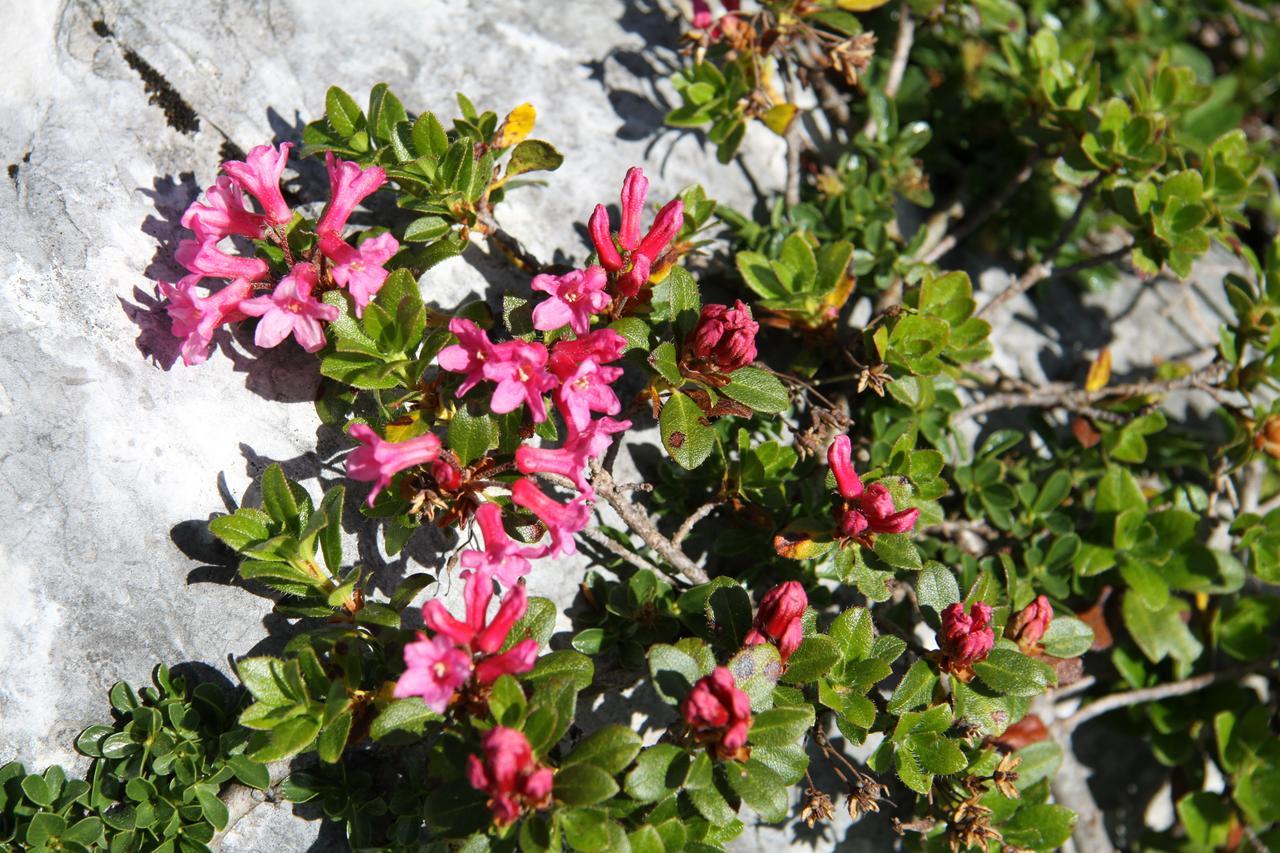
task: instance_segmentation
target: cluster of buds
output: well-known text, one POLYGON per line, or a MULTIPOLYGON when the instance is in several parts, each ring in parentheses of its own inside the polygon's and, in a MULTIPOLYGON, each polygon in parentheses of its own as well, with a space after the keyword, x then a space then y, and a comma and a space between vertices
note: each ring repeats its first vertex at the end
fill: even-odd
POLYGON ((938 639, 941 655, 941 666, 963 681, 968 681, 972 676, 972 665, 986 658, 994 646, 994 633, 991 626, 992 608, 984 602, 974 602, 967 615, 963 603, 957 602, 945 608, 941 615, 942 626, 938 639))
POLYGON ((244 160, 222 163, 223 176, 186 210, 181 221, 196 237, 181 241, 174 258, 190 273, 174 284, 160 282, 160 290, 167 300, 174 335, 183 339, 181 354, 186 365, 205 362, 217 327, 256 316, 255 345, 271 349, 291 335, 307 352, 317 352, 326 342, 323 324, 337 320, 340 309, 317 299, 318 292, 345 287, 359 316, 389 275, 384 266, 400 246, 391 234, 377 234, 352 247, 341 235, 354 208, 387 181, 382 168, 363 169, 357 164, 326 155, 332 195, 315 229, 315 244, 300 257, 296 258, 287 233, 295 215, 283 197, 280 183, 292 144, 283 142, 278 148, 266 145, 254 147, 244 160), (261 258, 227 254, 218 246, 231 236, 270 241, 278 247, 289 269, 273 283, 270 264, 261 258), (246 193, 258 202, 260 213, 246 207, 246 193))
POLYGON ((760 326, 753 318, 749 307, 739 299, 734 306, 710 304, 703 307, 697 326, 687 336, 681 349, 680 361, 683 372, 717 376, 728 374, 752 363, 758 355, 755 340, 760 326))
POLYGON ((683 203, 678 199, 671 200, 659 210, 649 231, 641 238, 640 223, 648 190, 648 181, 639 167, 631 167, 625 176, 621 196, 621 224, 615 240, 606 207, 597 205, 589 220, 589 232, 601 265, 606 271, 617 295, 628 299, 637 295, 653 275, 659 273, 669 262, 667 248, 678 234, 683 224, 683 203))
POLYGON ((752 627, 744 639, 744 645, 771 643, 775 645, 784 665, 801 644, 803 639, 802 617, 808 605, 807 596, 803 586, 798 581, 788 581, 770 590, 762 599, 752 627))
POLYGON ((919 515, 919 510, 915 508, 896 510, 892 496, 883 484, 877 483, 864 487, 852 464, 852 449, 850 439, 842 435, 834 440, 828 450, 828 460, 841 500, 837 501, 833 511, 838 535, 841 539, 867 541, 870 534, 881 533, 895 534, 907 532, 913 528, 919 515))
POLYGON ((482 739, 483 758, 474 755, 468 756, 467 777, 473 788, 488 795, 488 804, 497 825, 505 826, 514 822, 527 810, 543 809, 550 805, 554 772, 535 761, 530 744, 524 734, 514 729, 498 726, 485 733, 482 739))
POLYGON ((681 703, 681 713, 695 740, 707 746, 719 760, 746 760, 750 753, 746 743, 752 719, 748 694, 738 688, 730 670, 722 666, 715 668, 711 674, 700 679, 681 703))
POLYGON ((404 651, 406 670, 395 686, 394 695, 398 698, 418 696, 437 713, 445 713, 461 688, 469 687, 478 701, 485 688, 502 675, 523 673, 532 669, 537 655, 537 642, 532 639, 522 639, 505 652, 500 652, 513 626, 526 613, 527 601, 524 585, 517 583, 507 591, 492 619, 487 614, 493 594, 493 571, 479 567, 470 573, 464 591, 466 615, 458 621, 439 600, 427 601, 423 608, 423 622, 435 635, 430 638, 420 632, 418 640, 406 645, 404 651))
POLYGON ((1017 642, 1024 652, 1038 651, 1040 642, 1052 621, 1054 615, 1052 605, 1044 594, 1040 595, 1011 619, 1005 629, 1005 636, 1017 642))
POLYGON ((742 27, 737 13, 740 11, 741 0, 718 0, 724 11, 719 17, 714 16, 707 0, 692 0, 692 26, 698 32, 694 37, 705 45, 719 40, 727 34, 734 33, 742 27))

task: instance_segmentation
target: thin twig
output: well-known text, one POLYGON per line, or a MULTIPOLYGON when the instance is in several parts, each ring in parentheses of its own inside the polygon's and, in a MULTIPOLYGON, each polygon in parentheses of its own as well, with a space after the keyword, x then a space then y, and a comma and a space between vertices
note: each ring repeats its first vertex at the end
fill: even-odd
MULTIPOLYGON (((793 116, 785 134, 786 150, 786 169, 785 200, 787 207, 793 207, 799 204, 801 171, 800 156, 802 143, 801 134, 801 125, 798 114, 793 116)), ((788 63, 785 81, 787 101, 795 107, 797 98, 797 89, 794 70, 788 63)))
MULTIPOLYGON (((903 0, 899 12, 899 26, 893 55, 883 91, 885 97, 890 100, 895 98, 903 80, 914 38, 915 22, 911 15, 908 0, 903 0)), ((862 134, 868 137, 874 136, 877 128, 875 119, 872 115, 863 126, 862 134)))
POLYGON ((1060 731, 1068 735, 1084 723, 1099 716, 1121 708, 1190 694, 1201 690, 1221 681, 1235 680, 1249 674, 1265 670, 1273 666, 1272 656, 1268 654, 1265 658, 1248 665, 1211 672, 1174 682, 1108 695, 1085 706, 1069 717, 1055 724, 1060 731))
POLYGON ((1116 261, 1128 256, 1132 250, 1132 243, 1122 247, 1078 262, 1069 266, 1055 269, 1051 263, 1039 262, 1028 269, 1025 273, 978 311, 976 316, 985 317, 999 307, 1042 281, 1071 275, 1098 266, 1116 261))
POLYGON ((634 533, 689 580, 695 584, 707 583, 710 579, 705 570, 694 562, 660 532, 644 510, 635 504, 618 489, 611 476, 600 464, 597 459, 591 462, 592 483, 597 493, 611 506, 634 533))
POLYGON ((1022 406, 1079 408, 1101 400, 1167 393, 1173 391, 1208 387, 1218 382, 1230 366, 1224 361, 1215 361, 1210 364, 1184 376, 1170 380, 1141 382, 1107 387, 1093 391, 1082 389, 1070 383, 1054 383, 1038 388, 992 394, 953 413, 950 420, 955 423, 995 410, 1022 406))
POLYGON ((923 255, 920 259, 923 263, 933 263, 939 260, 961 242, 971 235, 1004 206, 1012 196, 1032 175, 1041 155, 1037 150, 1028 159, 1027 163, 981 208, 972 215, 964 219, 960 226, 946 236, 923 255))
POLYGON ((720 501, 706 503, 693 512, 679 527, 671 540, 673 546, 679 547, 695 525, 720 506, 720 501))
POLYGON ((622 544, 595 527, 590 527, 580 531, 580 534, 614 554, 638 569, 664 574, 668 574, 627 548, 622 544))
POLYGON ((1066 686, 1056 689, 1051 692, 1051 697, 1055 702, 1068 698, 1093 687, 1097 682, 1097 678, 1091 675, 1082 677, 1082 678, 1066 686))

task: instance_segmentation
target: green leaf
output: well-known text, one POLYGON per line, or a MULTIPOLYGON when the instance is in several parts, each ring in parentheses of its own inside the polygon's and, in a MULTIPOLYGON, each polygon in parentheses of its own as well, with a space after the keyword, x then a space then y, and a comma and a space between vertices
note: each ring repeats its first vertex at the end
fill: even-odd
POLYGON ((204 818, 218 830, 225 828, 229 819, 228 807, 219 798, 216 790, 204 785, 195 785, 193 789, 204 818))
POLYGON ((373 740, 380 740, 394 734, 411 737, 415 739, 421 735, 427 723, 442 719, 441 715, 430 708, 418 696, 394 700, 380 711, 371 724, 369 734, 373 740))
POLYGON ((50 789, 44 778, 35 774, 24 777, 20 786, 25 796, 30 800, 40 806, 49 807, 54 803, 55 795, 50 789))
POLYGON ((575 809, 565 809, 558 814, 559 823, 564 832, 565 839, 573 849, 585 853, 602 853, 608 849, 610 841, 609 822, 607 813, 600 809, 575 809))
POLYGON ((515 146, 507 165, 506 176, 509 177, 533 171, 555 171, 563 162, 563 156, 552 144, 536 139, 526 139, 515 146))
POLYGON ((1016 784, 1020 791, 1044 779, 1052 779, 1063 761, 1063 751, 1061 746, 1051 739, 1029 745, 1017 751, 1021 761, 1018 766, 1018 778, 1016 784))
POLYGON ((1042 638, 1041 643, 1046 653, 1058 658, 1070 658, 1082 655, 1090 649, 1094 640, 1094 633, 1088 625, 1075 617, 1056 614, 1042 638))
POLYGON ((901 680, 888 701, 886 708, 890 714, 898 714, 926 704, 930 699, 937 681, 937 675, 926 660, 921 659, 913 663, 901 680))
POLYGON ((786 746, 801 740, 806 732, 813 726, 815 716, 812 705, 806 704, 798 706, 774 707, 755 716, 750 730, 749 742, 763 746, 786 746))
POLYGON ((642 739, 639 734, 624 725, 611 724, 597 730, 582 740, 562 763, 562 767, 583 762, 592 764, 611 774, 616 774, 628 766, 641 749, 642 739))
POLYGON ((937 775, 948 775, 957 773, 968 765, 968 760, 961 749, 954 741, 939 733, 926 732, 910 734, 906 739, 905 745, 911 752, 918 763, 925 771, 937 775))
POLYGON ((829 634, 840 646, 845 660, 850 661, 864 660, 870 654, 875 635, 871 613, 866 608, 856 607, 842 612, 832 623, 829 629, 829 634))
POLYGON ((683 468, 691 470, 699 466, 709 455, 714 445, 715 434, 704 422, 704 413, 691 398, 676 390, 663 406, 659 422, 663 443, 672 459, 683 468))
POLYGON ((917 548, 906 534, 890 534, 880 533, 875 536, 874 547, 875 554, 891 567, 907 569, 920 569, 923 565, 917 548))
POLYGON ((917 598, 920 605, 929 607, 939 614, 948 606, 961 600, 958 583, 953 572, 941 563, 930 561, 918 575, 915 585, 917 598))
POLYGON ((1036 515, 1045 515, 1057 508, 1070 492, 1072 483, 1071 476, 1067 471, 1059 470, 1050 476, 1041 487, 1031 509, 1036 515))
POLYGON ((701 308, 700 292, 696 281, 685 268, 678 266, 672 268, 664 280, 654 288, 653 301, 656 316, 672 321, 676 340, 682 340, 697 324, 701 308))
POLYGON ((59 837, 66 827, 66 822, 63 817, 47 812, 38 812, 32 816, 26 828, 26 841, 32 848, 44 849, 43 844, 50 839, 59 837))
POLYGON ((1150 609, 1138 595, 1126 594, 1123 598, 1121 610, 1124 623, 1126 628, 1146 657, 1153 662, 1158 662, 1169 656, 1186 663, 1196 660, 1204 649, 1180 616, 1187 608, 1186 603, 1177 597, 1172 597, 1159 609, 1150 609))
POLYGON ((592 764, 581 763, 562 768, 555 774, 554 785, 554 794, 557 799, 570 806, 590 806, 613 797, 619 789, 617 784, 609 773, 592 764))
POLYGON ((780 657, 777 650, 772 644, 762 643, 745 647, 732 657, 726 665, 734 676, 736 685, 750 697, 752 712, 759 712, 771 707, 773 700, 773 692, 779 678, 781 667, 780 657))
POLYGON ((268 540, 271 535, 268 525, 271 521, 271 517, 261 510, 249 508, 241 508, 231 515, 216 517, 209 522, 210 531, 232 549, 242 551, 246 546, 268 540))
POLYGON ((737 583, 715 584, 707 599, 705 611, 718 636, 718 640, 730 648, 737 648, 741 646, 752 625, 752 611, 750 599, 745 589, 737 583))
POLYGON ((351 712, 346 710, 320 729, 316 743, 317 754, 321 761, 328 763, 335 763, 340 759, 345 748, 353 720, 351 712))
POLYGON ((719 389, 723 394, 761 413, 774 414, 784 411, 791 403, 785 386, 772 374, 754 367, 743 367, 732 373, 728 384, 719 389))
POLYGON ((297 503, 281 468, 278 464, 273 463, 264 472, 260 484, 264 508, 277 524, 286 525, 296 531, 299 508, 297 503))
POLYGON ((1226 846, 1233 823, 1232 810, 1221 794, 1209 792, 1196 792, 1185 795, 1177 804, 1177 811, 1189 839, 1198 849, 1211 850, 1221 849, 1226 846))
POLYGON ((782 820, 786 817, 788 810, 787 788, 776 772, 754 759, 750 759, 746 762, 741 764, 734 762, 727 765, 725 770, 728 783, 735 793, 766 822, 774 823, 782 820))
POLYGON ((635 768, 625 778, 625 790, 627 795, 640 802, 654 802, 664 798, 684 784, 690 770, 690 756, 674 744, 660 743, 644 750, 637 760, 635 768))
POLYGON ((270 777, 268 769, 263 765, 253 761, 243 755, 234 755, 227 758, 227 764, 232 770, 236 779, 246 786, 260 790, 266 790, 270 785, 270 777))
POLYGON ((1069 838, 1074 827, 1076 815, 1065 806, 1044 803, 1034 805, 1023 805, 1001 828, 1004 838, 1004 843, 1035 850, 1056 850, 1069 838))
POLYGON ((337 86, 331 86, 328 90, 326 96, 326 116, 333 129, 342 137, 347 138, 352 136, 364 123, 364 117, 359 107, 351 96, 337 86))
POLYGON ((472 415, 464 404, 458 408, 450 421, 447 433, 447 442, 449 447, 458 457, 461 465, 466 466, 483 456, 488 450, 498 445, 498 429, 494 418, 488 414, 472 415))
POLYGON ((660 697, 669 704, 678 704, 698 680, 708 673, 691 655, 674 646, 665 644, 656 644, 649 649, 648 662, 654 688, 660 697))
POLYGON ((271 729, 265 741, 261 740, 265 733, 259 733, 253 737, 258 741, 248 754, 251 759, 263 763, 287 758, 304 750, 313 743, 320 727, 319 722, 313 718, 305 716, 286 719, 271 729))
POLYGON ((282 706, 291 704, 291 700, 286 695, 278 678, 276 666, 282 663, 278 658, 265 656, 243 658, 236 663, 236 670, 239 677, 256 701, 272 706, 282 706))
POLYGON ((668 341, 664 341, 654 348, 649 357, 649 362, 666 381, 674 386, 679 387, 684 381, 677 362, 677 356, 674 344, 668 341))
POLYGON ((986 660, 974 664, 973 669, 982 682, 1000 694, 1016 696, 1036 696, 1057 682, 1054 671, 1047 665, 1010 649, 996 648, 991 651, 986 660))
POLYGON ((626 352, 635 349, 645 351, 649 350, 650 329, 648 325, 643 319, 636 317, 625 317, 610 323, 609 328, 622 336, 627 342, 626 352))
POLYGON ((801 685, 810 683, 827 674, 841 658, 840 644, 830 637, 818 633, 805 638, 788 661, 786 669, 780 679, 784 683, 801 685))
POLYGON ((559 680, 573 685, 576 690, 583 690, 591 684, 594 674, 594 665, 590 658, 574 650, 566 649, 551 652, 539 658, 533 669, 522 677, 526 682, 535 685, 548 681, 559 680))

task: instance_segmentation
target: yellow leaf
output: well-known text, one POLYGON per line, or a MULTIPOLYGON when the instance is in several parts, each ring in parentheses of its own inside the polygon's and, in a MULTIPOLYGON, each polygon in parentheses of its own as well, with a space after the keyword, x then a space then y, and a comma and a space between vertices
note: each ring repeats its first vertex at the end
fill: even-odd
POLYGON ((1085 389, 1091 392, 1100 390, 1108 384, 1111 373, 1112 360, 1109 348, 1104 347, 1089 368, 1085 384, 1085 389))
POLYGON ((515 145, 524 140, 533 129, 536 118, 535 108, 529 103, 524 103, 513 109, 505 119, 497 134, 493 147, 504 149, 515 145))
POLYGON ((402 442, 418 436, 426 432, 428 425, 422 420, 420 411, 414 410, 408 414, 388 423, 385 429, 385 439, 390 442, 402 442))
POLYGON ((851 11, 856 12, 870 11, 886 4, 889 0, 837 0, 837 4, 840 8, 851 11))
POLYGON ((795 105, 790 103, 783 103, 774 106, 760 116, 760 120, 772 131, 779 136, 785 136, 790 125, 796 115, 797 109, 795 105))

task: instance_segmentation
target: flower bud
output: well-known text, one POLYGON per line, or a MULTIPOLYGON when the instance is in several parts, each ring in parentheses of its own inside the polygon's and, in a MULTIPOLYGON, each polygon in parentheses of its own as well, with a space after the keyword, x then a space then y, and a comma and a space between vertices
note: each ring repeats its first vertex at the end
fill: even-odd
POLYGON ((445 491, 454 492, 461 486, 461 470, 451 460, 441 456, 432 465, 432 475, 439 487, 445 491))
POLYGON ((542 767, 534 760, 531 747, 525 735, 518 730, 497 726, 485 734, 481 741, 484 758, 473 755, 468 757, 467 777, 472 787, 488 795, 494 822, 501 826, 515 822, 526 809, 538 809, 548 806, 553 782, 553 772, 548 768, 542 767))
POLYGON ((803 641, 802 617, 808 604, 804 587, 798 581, 788 581, 770 590, 761 601, 752 629, 745 638, 744 645, 772 642, 777 646, 781 659, 785 663, 803 641))
POLYGON ((610 272, 618 272, 623 268, 624 263, 612 239, 610 224, 607 209, 602 205, 597 205, 589 220, 589 232, 601 265, 610 272))
POLYGON ((938 638, 940 646, 948 662, 953 665, 965 668, 986 658, 994 644, 994 635, 990 623, 993 608, 982 602, 975 602, 967 615, 962 603, 956 602, 942 611, 942 628, 938 638))
POLYGON ((739 299, 733 307, 713 303, 704 307, 697 325, 687 338, 684 345, 685 357, 693 361, 700 362, 715 372, 730 373, 753 362, 757 353, 755 338, 760 325, 753 320, 750 309, 739 299))
POLYGON ((641 241, 640 226, 644 202, 647 196, 649 183, 640 167, 631 167, 626 173, 621 194, 621 223, 619 233, 619 241, 623 248, 629 251, 635 250, 641 241))
POLYGON ((747 736, 751 724, 750 701, 746 693, 738 688, 731 672, 726 667, 717 667, 711 674, 699 680, 681 703, 682 715, 698 741, 712 746, 717 757, 723 759, 745 757, 747 736))
POLYGON ((1015 616, 1006 629, 1006 635, 1025 648, 1037 645, 1053 620, 1054 612, 1046 595, 1040 595, 1015 616))

